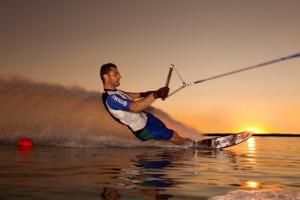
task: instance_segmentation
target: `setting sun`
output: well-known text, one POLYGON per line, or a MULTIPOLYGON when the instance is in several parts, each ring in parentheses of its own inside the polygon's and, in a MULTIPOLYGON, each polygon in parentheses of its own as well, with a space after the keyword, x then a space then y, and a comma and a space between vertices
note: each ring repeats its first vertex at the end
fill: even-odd
POLYGON ((240 127, 236 129, 240 132, 243 131, 249 131, 255 133, 266 133, 266 129, 258 126, 244 125, 242 126, 238 126, 240 127))
POLYGON ((248 131, 256 133, 262 133, 263 132, 262 129, 254 127, 249 127, 244 129, 247 131, 248 131))

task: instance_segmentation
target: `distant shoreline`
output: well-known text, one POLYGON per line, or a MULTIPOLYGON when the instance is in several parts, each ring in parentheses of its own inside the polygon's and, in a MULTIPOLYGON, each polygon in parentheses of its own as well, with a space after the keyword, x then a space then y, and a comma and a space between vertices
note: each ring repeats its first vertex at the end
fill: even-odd
MULTIPOLYGON (((291 134, 275 133, 256 133, 252 136, 263 137, 300 137, 300 134, 291 134)), ((234 134, 236 133, 208 133, 203 135, 207 136, 221 136, 234 134)))

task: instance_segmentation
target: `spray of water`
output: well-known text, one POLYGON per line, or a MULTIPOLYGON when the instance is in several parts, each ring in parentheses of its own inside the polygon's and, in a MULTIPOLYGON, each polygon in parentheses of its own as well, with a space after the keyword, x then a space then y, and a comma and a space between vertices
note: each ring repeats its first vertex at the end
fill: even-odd
MULTIPOLYGON (((0 143, 12 144, 16 144, 21 137, 31 137, 36 145, 50 145, 80 147, 87 147, 91 146, 96 147, 107 145, 128 147, 135 146, 157 146, 166 145, 165 143, 152 141, 153 142, 141 142, 135 138, 128 128, 114 121, 103 106, 100 92, 88 91, 79 87, 65 87, 61 85, 56 85, 44 83, 39 83, 26 79, 18 77, 14 77, 6 78, 0 77, 0 143)), ((186 137, 193 137, 201 135, 193 129, 173 119, 161 110, 154 108, 148 110, 161 118, 169 127, 186 137)))

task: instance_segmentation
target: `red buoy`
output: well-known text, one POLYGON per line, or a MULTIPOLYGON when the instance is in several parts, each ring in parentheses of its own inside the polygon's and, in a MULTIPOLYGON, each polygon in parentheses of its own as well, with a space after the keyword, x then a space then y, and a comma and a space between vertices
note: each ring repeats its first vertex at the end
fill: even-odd
POLYGON ((31 139, 29 138, 21 138, 18 143, 19 147, 22 148, 31 149, 33 145, 33 143, 31 139))

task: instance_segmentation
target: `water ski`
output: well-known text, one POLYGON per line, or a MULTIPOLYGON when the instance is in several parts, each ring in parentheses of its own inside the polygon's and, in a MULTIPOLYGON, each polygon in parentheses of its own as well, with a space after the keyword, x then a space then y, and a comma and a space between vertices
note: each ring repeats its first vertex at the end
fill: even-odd
POLYGON ((207 139, 199 141, 194 143, 194 148, 199 149, 221 149, 233 146, 241 143, 245 141, 253 135, 253 133, 248 131, 246 131, 236 134, 232 134, 218 137, 214 138, 207 139))

